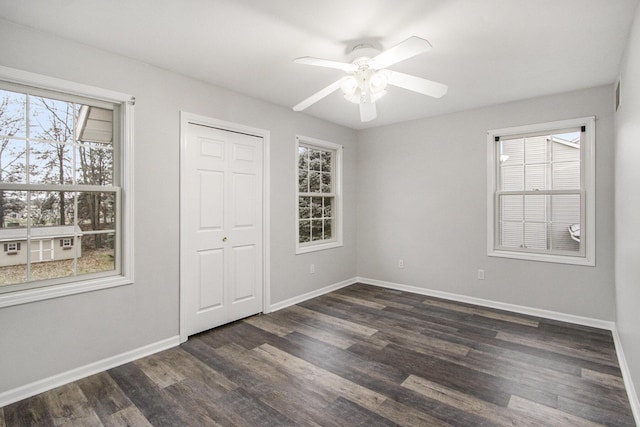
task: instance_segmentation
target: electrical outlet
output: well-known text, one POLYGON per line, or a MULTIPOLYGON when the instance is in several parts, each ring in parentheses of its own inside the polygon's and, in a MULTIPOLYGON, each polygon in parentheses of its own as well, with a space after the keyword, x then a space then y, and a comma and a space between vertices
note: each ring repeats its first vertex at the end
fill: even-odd
POLYGON ((398 268, 403 269, 404 267, 404 261, 403 259, 399 259, 398 264, 398 268))
POLYGON ((310 270, 309 268, 310 274, 314 274, 315 272, 315 264, 310 264, 310 270))
POLYGON ((485 270, 483 269, 478 269, 477 274, 478 281, 479 280, 485 280, 485 270))

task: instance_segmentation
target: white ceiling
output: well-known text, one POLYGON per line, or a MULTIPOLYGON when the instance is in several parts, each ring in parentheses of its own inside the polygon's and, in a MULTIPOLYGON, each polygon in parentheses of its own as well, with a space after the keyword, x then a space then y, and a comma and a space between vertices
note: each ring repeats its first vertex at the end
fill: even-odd
POLYGON ((429 40, 434 49, 389 68, 448 84, 449 91, 442 99, 435 99, 393 87, 377 104, 378 118, 368 123, 360 123, 358 106, 345 101, 338 91, 299 114, 307 114, 356 129, 377 126, 515 100, 611 83, 616 80, 624 47, 638 0, 177 0, 0 0, 0 18, 129 57, 289 108, 342 76, 341 71, 291 63, 295 57, 311 56, 347 62, 347 48, 359 40, 373 40, 386 49, 413 35, 429 40))

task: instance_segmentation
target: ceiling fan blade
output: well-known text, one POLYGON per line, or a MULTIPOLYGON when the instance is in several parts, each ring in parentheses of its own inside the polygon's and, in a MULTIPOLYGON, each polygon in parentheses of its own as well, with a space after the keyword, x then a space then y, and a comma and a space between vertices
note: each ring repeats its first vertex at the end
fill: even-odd
POLYGON ((446 94, 448 90, 448 86, 443 84, 418 77, 402 73, 389 70, 385 70, 385 74, 387 77, 389 84, 426 95, 437 98, 439 98, 446 94))
POLYGON ((377 118, 376 105, 374 102, 360 102, 360 117, 362 122, 367 122, 377 118))
POLYGON ((338 69, 342 70, 346 72, 352 72, 357 70, 357 66, 353 64, 334 61, 319 58, 309 57, 301 57, 293 60, 294 63, 298 64, 302 64, 315 66, 319 66, 329 68, 338 69))
POLYGON ((344 79, 340 79, 335 82, 312 95, 298 104, 293 107, 293 111, 302 111, 323 98, 329 95, 341 87, 342 81, 344 79))
POLYGON ((432 47, 428 41, 418 37, 412 36, 402 42, 379 54, 372 59, 377 69, 382 69, 420 54, 426 51, 432 47))

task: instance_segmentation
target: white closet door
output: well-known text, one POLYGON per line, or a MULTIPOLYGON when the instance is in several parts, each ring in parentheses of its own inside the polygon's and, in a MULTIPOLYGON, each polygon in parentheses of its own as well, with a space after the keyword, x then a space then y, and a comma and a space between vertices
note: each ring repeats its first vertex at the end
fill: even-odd
POLYGON ((262 184, 263 138, 194 124, 189 124, 183 154, 181 218, 181 280, 186 300, 182 307, 186 312, 183 318, 186 323, 186 334, 190 335, 261 312, 263 305, 263 276, 262 221, 263 188, 262 184))

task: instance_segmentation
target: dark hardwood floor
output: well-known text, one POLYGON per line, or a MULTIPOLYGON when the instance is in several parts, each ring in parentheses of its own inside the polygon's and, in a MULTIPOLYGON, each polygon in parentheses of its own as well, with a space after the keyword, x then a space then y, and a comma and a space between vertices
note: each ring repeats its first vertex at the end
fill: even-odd
POLYGON ((268 315, 256 316, 191 337, 185 344, 41 394, 0 409, 0 426, 212 426, 366 426, 389 425, 424 426, 574 426, 635 426, 618 365, 611 332, 525 316, 403 292, 357 284, 268 315))

